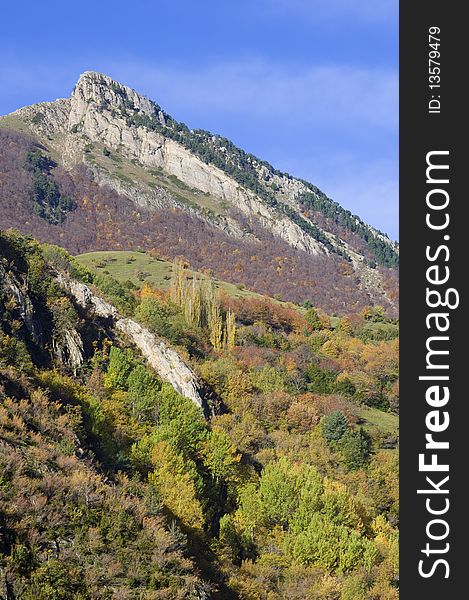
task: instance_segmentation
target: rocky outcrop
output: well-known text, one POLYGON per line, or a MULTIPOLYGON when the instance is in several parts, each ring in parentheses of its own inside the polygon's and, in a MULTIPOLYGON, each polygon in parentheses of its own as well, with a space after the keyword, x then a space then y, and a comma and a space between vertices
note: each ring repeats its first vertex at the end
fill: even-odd
POLYGON ((55 135, 62 135, 67 130, 71 103, 70 99, 64 99, 60 98, 52 102, 42 102, 34 105, 21 108, 11 114, 12 117, 17 117, 31 123, 32 129, 40 135, 40 137, 50 140, 55 135))
MULTIPOLYGON (((157 117, 161 124, 165 123, 164 113, 152 102, 126 86, 118 83, 105 75, 93 72, 85 72, 75 86, 71 98, 50 103, 43 103, 18 110, 12 114, 28 120, 32 129, 42 136, 59 135, 58 139, 48 141, 61 153, 64 163, 69 166, 83 161, 86 144, 90 142, 105 146, 148 169, 161 169, 166 173, 176 177, 186 185, 228 204, 247 217, 253 218, 261 225, 293 247, 313 255, 327 253, 326 248, 307 234, 290 219, 264 204, 256 194, 242 187, 222 170, 201 160, 179 143, 144 127, 129 127, 123 116, 129 108, 157 117)), ((118 179, 105 174, 93 165, 93 169, 103 183, 133 198, 137 204, 158 207, 171 204, 163 193, 150 193, 137 185, 128 186, 118 179)), ((300 181, 277 177, 284 201, 293 205, 294 194, 307 189, 300 181)), ((243 234, 242 229, 225 220, 214 220, 212 224, 238 236, 243 234)))
MULTIPOLYGON (((160 134, 141 127, 129 127, 123 116, 129 109, 142 112, 149 116, 155 115, 163 126, 166 121, 165 113, 151 101, 134 90, 113 80, 105 75, 90 71, 81 74, 70 99, 70 110, 68 124, 68 131, 78 130, 91 140, 105 144, 130 158, 135 159, 148 168, 160 168, 184 182, 188 186, 202 191, 229 203, 248 216, 256 215, 264 226, 293 246, 312 254, 327 253, 323 245, 304 233, 291 219, 281 216, 262 202, 256 194, 242 187, 222 170, 199 159, 180 144, 160 134)), ((272 175, 265 166, 257 167, 259 180, 269 176, 277 188, 279 198, 293 209, 300 210, 295 199, 299 194, 312 191, 303 181, 277 174, 272 175)), ((396 252, 399 246, 374 228, 368 227, 371 235, 389 244, 396 252)))
POLYGON ((90 288, 84 284, 69 278, 59 273, 57 280, 61 286, 74 300, 79 306, 92 316, 110 320, 112 326, 134 345, 141 353, 150 365, 157 373, 161 379, 171 384, 178 393, 190 399, 206 413, 210 410, 204 399, 201 385, 192 369, 182 360, 180 356, 163 341, 132 319, 120 317, 117 311, 113 306, 94 294, 90 288))
POLYGON ((117 310, 113 306, 94 294, 89 287, 82 283, 74 280, 63 274, 57 274, 57 281, 61 287, 67 291, 73 298, 77 304, 91 314, 98 317, 106 319, 117 319, 118 315, 117 310))
MULTIPOLYGON (((207 413, 209 412, 208 402, 204 402, 204 394, 202 386, 194 372, 182 359, 176 351, 171 348, 162 340, 133 320, 121 317, 115 307, 98 296, 87 286, 59 272, 55 277, 60 286, 86 314, 88 322, 97 318, 105 321, 107 328, 112 328, 123 336, 139 350, 148 363, 158 374, 161 379, 171 384, 178 393, 188 398, 207 413)), ((83 340, 78 330, 74 328, 63 329, 58 333, 44 332, 37 310, 28 293, 27 286, 23 286, 20 280, 0 263, 0 320, 7 312, 9 321, 14 319, 26 329, 27 336, 35 345, 42 345, 47 336, 53 356, 75 373, 84 362, 85 353, 83 340)))
POLYGON ((56 357, 60 362, 70 368, 75 375, 84 362, 84 349, 83 342, 80 335, 76 329, 68 329, 61 334, 59 338, 54 338, 52 342, 53 350, 56 357))
POLYGON ((36 317, 35 310, 27 291, 27 286, 22 284, 22 282, 7 271, 1 263, 0 266, 0 320, 6 310, 13 314, 18 323, 24 324, 29 337, 33 343, 38 345, 42 342, 43 334, 43 330, 40 322, 36 317), (7 300, 3 303, 2 298, 7 300))
POLYGON ((201 408, 205 408, 203 400, 200 394, 199 385, 196 377, 194 373, 182 360, 178 354, 145 328, 141 327, 138 323, 130 319, 125 318, 116 320, 116 329, 122 333, 137 347, 153 369, 158 373, 161 378, 171 384, 176 391, 191 400, 201 408))
POLYGON ((157 110, 155 104, 145 97, 139 94, 132 89, 117 82, 108 76, 94 71, 86 71, 80 77, 72 92, 71 101, 71 108, 69 118, 69 126, 80 125, 84 118, 85 113, 91 114, 85 108, 92 103, 98 104, 104 108, 106 105, 121 108, 127 106, 149 115, 157 114, 162 125, 165 125, 164 112, 157 110))
POLYGON ((27 285, 22 282, 20 277, 8 271, 0 263, 0 321, 5 312, 9 312, 5 322, 16 322, 17 326, 23 327, 23 339, 33 343, 37 347, 42 347, 45 343, 49 343, 54 357, 75 373, 84 361, 84 351, 83 342, 77 330, 73 328, 64 330, 59 333, 53 331, 52 323, 48 323, 47 312, 41 317, 30 296, 27 285))

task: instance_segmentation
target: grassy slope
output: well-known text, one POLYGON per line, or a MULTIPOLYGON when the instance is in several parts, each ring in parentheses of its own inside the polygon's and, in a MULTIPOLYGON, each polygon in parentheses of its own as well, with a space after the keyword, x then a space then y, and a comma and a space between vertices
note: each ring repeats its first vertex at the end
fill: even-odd
POLYGON ((358 410, 358 415, 363 421, 363 428, 373 434, 380 431, 390 436, 398 436, 399 432, 399 417, 395 414, 382 411, 376 408, 368 407, 363 407, 358 410))
MULTIPOLYGON (((172 269, 172 263, 160 259, 154 258, 145 253, 129 251, 102 251, 85 253, 76 257, 81 264, 91 269, 102 273, 106 271, 117 280, 121 282, 128 280, 132 281, 136 286, 140 287, 146 282, 157 288, 162 289, 168 288, 172 269)), ((215 287, 225 292, 230 296, 236 298, 264 298, 260 295, 244 289, 240 289, 236 285, 214 278, 215 287)), ((198 277, 204 276, 197 272, 198 277)))
POLYGON ((4 116, 0 116, 0 127, 2 127, 10 129, 31 135, 31 131, 29 126, 23 121, 17 117, 9 115, 4 116))

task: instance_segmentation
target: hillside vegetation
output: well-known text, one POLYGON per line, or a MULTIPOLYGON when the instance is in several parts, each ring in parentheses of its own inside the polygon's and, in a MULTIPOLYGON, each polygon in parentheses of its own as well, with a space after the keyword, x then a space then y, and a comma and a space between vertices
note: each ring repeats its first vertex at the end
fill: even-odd
POLYGON ((117 282, 111 275, 112 259, 102 268, 87 256, 88 269, 62 250, 10 232, 0 234, 0 596, 29 599, 156 598, 240 599, 395 600, 398 596, 398 429, 398 352, 397 327, 378 306, 335 319, 311 306, 302 309, 253 295, 229 294, 230 287, 188 271, 181 261, 170 266, 146 255, 140 257, 168 285, 162 286, 148 277, 137 286, 125 272, 117 282), (131 316, 171 345, 198 375, 213 401, 210 416, 159 378, 129 341, 109 328, 107 322, 85 312, 57 283, 57 272, 84 282, 126 316, 131 316), (70 348, 82 348, 81 365, 71 367, 70 348))

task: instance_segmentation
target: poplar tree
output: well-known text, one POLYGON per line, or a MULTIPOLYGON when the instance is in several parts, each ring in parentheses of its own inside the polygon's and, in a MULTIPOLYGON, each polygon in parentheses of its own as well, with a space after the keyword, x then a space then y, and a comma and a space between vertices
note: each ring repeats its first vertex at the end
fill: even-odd
POLYGON ((170 292, 171 300, 183 311, 186 322, 209 330, 210 340, 214 348, 218 350, 224 347, 230 349, 235 346, 236 338, 236 321, 235 314, 229 309, 224 319, 219 299, 212 281, 207 276, 199 279, 194 275, 192 281, 188 281, 186 267, 181 259, 173 264, 170 292))
POLYGON ((184 294, 185 283, 186 277, 186 271, 184 263, 181 259, 173 263, 171 280, 170 289, 170 296, 172 301, 176 304, 181 307, 183 306, 184 294))
POLYGON ((214 301, 211 306, 209 328, 210 336, 210 340, 212 345, 215 350, 220 350, 223 345, 223 321, 221 312, 219 304, 214 301))
POLYGON ((235 347, 236 337, 236 320, 235 315, 230 308, 226 314, 225 321, 225 343, 227 348, 231 349, 235 347))

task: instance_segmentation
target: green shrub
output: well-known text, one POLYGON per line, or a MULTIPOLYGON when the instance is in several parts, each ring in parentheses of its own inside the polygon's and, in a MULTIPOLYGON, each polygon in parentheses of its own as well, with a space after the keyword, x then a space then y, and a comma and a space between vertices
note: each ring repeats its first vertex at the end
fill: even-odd
POLYGON ((135 310, 137 303, 135 298, 124 286, 108 275, 97 274, 94 278, 94 283, 118 310, 127 316, 132 316, 135 310))
POLYGON ((322 426, 323 436, 329 444, 340 441, 348 429, 348 422, 342 411, 336 411, 322 419, 322 426))
POLYGON ((346 467, 350 470, 355 470, 364 466, 368 463, 371 451, 371 440, 366 431, 361 428, 357 431, 346 431, 341 438, 339 446, 346 467))
POLYGON ((373 542, 362 536, 357 532, 340 525, 335 525, 319 513, 315 513, 308 527, 303 531, 295 535, 290 536, 288 540, 289 549, 293 557, 302 563, 314 566, 322 567, 333 573, 345 573, 362 567, 369 568, 376 562, 378 552, 373 542))
POLYGON ((331 394, 334 390, 336 376, 335 372, 328 370, 321 369, 318 365, 311 363, 306 370, 306 375, 308 382, 307 388, 310 392, 322 394, 331 394))
POLYGON ((15 366, 18 370, 27 372, 31 371, 33 366, 31 357, 23 341, 11 336, 4 334, 0 329, 0 367, 15 366))
POLYGON ((266 520, 271 526, 278 525, 283 525, 285 528, 291 517, 298 507, 299 498, 298 491, 298 481, 291 464, 288 460, 282 458, 277 462, 268 464, 263 471, 260 479, 259 490, 259 497, 262 507, 263 515, 266 520))
POLYGON ((109 361, 105 381, 106 386, 126 390, 129 376, 136 366, 136 362, 130 349, 122 350, 115 346, 111 346, 109 354, 109 361))

